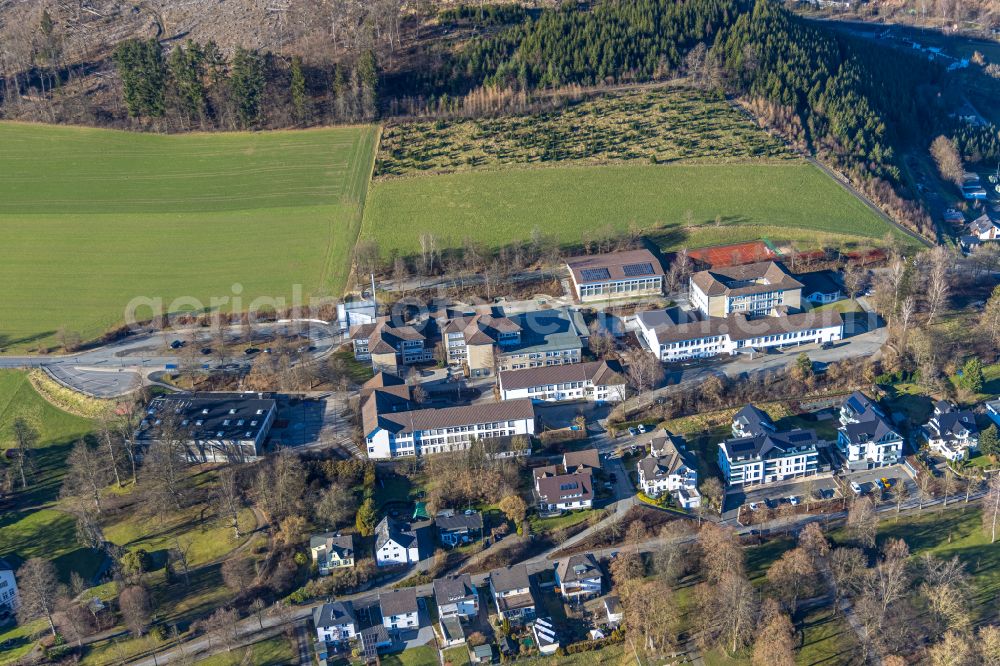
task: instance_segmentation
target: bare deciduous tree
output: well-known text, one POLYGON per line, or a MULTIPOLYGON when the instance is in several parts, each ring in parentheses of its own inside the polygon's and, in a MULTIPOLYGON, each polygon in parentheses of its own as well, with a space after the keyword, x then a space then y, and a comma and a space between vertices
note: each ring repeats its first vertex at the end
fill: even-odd
POLYGON ((69 468, 64 481, 63 492, 70 495, 74 495, 87 498, 98 515, 102 512, 101 490, 108 484, 110 472, 107 463, 98 452, 83 440, 79 440, 73 447, 67 459, 69 468))
POLYGON ((867 548, 874 547, 876 538, 878 519, 873 502, 869 497, 861 497, 854 502, 848 512, 847 525, 853 537, 858 543, 867 548))
POLYGON ((54 565, 49 561, 36 557, 26 560, 17 571, 18 601, 17 613, 19 622, 25 624, 35 619, 45 617, 52 635, 56 635, 54 616, 61 593, 54 565))
POLYGON ((219 474, 215 492, 215 504, 220 515, 228 520, 234 532, 235 537, 238 541, 242 536, 239 523, 239 514, 244 505, 243 491, 240 482, 238 468, 231 465, 221 470, 219 474))
POLYGON ((151 603, 148 591, 142 585, 132 585, 122 590, 118 599, 124 622, 134 636, 138 637, 144 634, 150 623, 152 610, 151 603))
POLYGON ((996 542, 997 538, 997 532, 1000 527, 1000 474, 994 473, 989 480, 987 493, 983 500, 982 523, 984 531, 989 535, 991 544, 996 542))

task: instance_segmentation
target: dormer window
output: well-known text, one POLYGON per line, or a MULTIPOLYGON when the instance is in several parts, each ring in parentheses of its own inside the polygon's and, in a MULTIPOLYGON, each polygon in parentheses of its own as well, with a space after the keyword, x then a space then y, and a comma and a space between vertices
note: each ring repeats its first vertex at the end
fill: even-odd
POLYGON ((231 408, 229 411, 229 414, 233 415, 237 413, 235 412, 238 411, 234 408, 231 408))
POLYGON ((208 408, 204 408, 201 413, 204 415, 206 415, 209 413, 209 409, 208 408))

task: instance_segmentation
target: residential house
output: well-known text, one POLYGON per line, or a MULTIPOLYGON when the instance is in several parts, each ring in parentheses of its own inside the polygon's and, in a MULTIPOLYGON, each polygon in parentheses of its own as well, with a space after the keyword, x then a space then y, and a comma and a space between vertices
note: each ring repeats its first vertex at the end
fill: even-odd
POLYGON ((409 325, 395 325, 387 318, 381 318, 374 323, 355 326, 349 329, 355 358, 362 361, 370 361, 375 371, 384 370, 397 372, 404 366, 433 360, 433 346, 428 346, 426 334, 409 325))
POLYGON ((355 638, 358 633, 358 623, 353 606, 351 601, 337 601, 314 608, 312 615, 317 634, 317 640, 322 643, 345 643, 355 638))
POLYGON ((1000 427, 1000 399, 996 400, 985 402, 985 409, 987 417, 1000 427))
POLYGON ((617 626, 623 619, 623 612, 621 606, 619 597, 616 595, 610 595, 604 598, 604 606, 606 613, 608 623, 613 626, 617 626))
POLYGON ((575 310, 559 308, 507 315, 498 307, 489 314, 478 313, 459 316, 446 321, 442 327, 446 352, 450 363, 462 366, 468 376, 481 377, 509 370, 556 366, 581 362, 583 348, 589 336, 589 331, 581 314, 575 310))
POLYGON ((623 370, 617 362, 596 361, 581 363, 503 371, 498 374, 498 386, 501 400, 528 398, 537 401, 587 400, 593 402, 619 402, 625 400, 626 382, 623 370))
POLYGON ((752 318, 742 311, 719 317, 706 317, 698 311, 688 311, 675 307, 659 310, 639 312, 636 316, 639 336, 646 346, 664 362, 674 362, 697 358, 709 358, 721 355, 734 355, 742 353, 758 353, 770 348, 782 348, 813 344, 825 344, 844 339, 844 320, 840 313, 829 311, 814 311, 789 314, 785 306, 780 306, 768 316, 756 316, 752 318))
POLYGON ((494 659, 492 646, 488 643, 472 647, 469 653, 471 663, 478 664, 487 664, 492 663, 494 659))
POLYGON ((698 476, 696 463, 691 454, 687 451, 683 440, 664 430, 660 430, 652 437, 650 454, 638 462, 638 480, 640 489, 648 496, 655 498, 665 493, 674 493, 679 505, 685 509, 695 508, 700 505, 700 494, 697 489, 698 476))
POLYGON ((336 569, 354 567, 355 561, 353 535, 342 535, 334 533, 323 533, 310 537, 310 550, 313 562, 317 567, 320 575, 327 575, 336 569))
POLYGON ((0 620, 6 614, 12 615, 16 612, 18 604, 18 590, 15 575, 15 570, 13 566, 5 560, 0 557, 0 620))
POLYGON ((562 463, 565 473, 572 474, 586 470, 590 470, 595 472, 601 469, 600 455, 598 449, 593 448, 575 451, 571 451, 564 453, 562 463))
POLYGON ((530 578, 525 564, 519 564, 491 571, 488 577, 490 591, 493 597, 497 610, 501 618, 509 620, 513 624, 522 624, 530 621, 536 616, 536 608, 530 578))
POLYGON ((718 462, 727 484, 731 486, 746 486, 769 483, 818 474, 819 463, 817 447, 818 440, 814 431, 810 430, 795 429, 787 432, 764 431, 750 436, 729 439, 719 444, 718 462))
POLYGON ((456 575, 435 579, 433 583, 434 596, 438 609, 439 617, 473 617, 477 615, 479 610, 479 603, 478 594, 469 574, 456 575))
POLYGON ((382 388, 372 387, 367 396, 363 387, 361 412, 368 457, 372 459, 385 459, 441 453, 467 449, 473 440, 492 440, 498 445, 491 448, 497 456, 527 455, 530 451, 530 437, 535 431, 534 409, 530 400, 524 399, 441 408, 420 408, 412 399, 408 386, 390 386, 382 388))
POLYGON ((465 630, 461 619, 475 617, 479 612, 478 593, 468 573, 461 575, 435 579, 433 584, 434 595, 438 610, 439 622, 444 644, 448 647, 464 643, 466 639, 465 630))
POLYGON ((185 446, 188 461, 193 463, 214 462, 252 462, 264 455, 264 447, 277 413, 277 402, 269 393, 195 392, 159 396, 150 401, 135 435, 137 443, 144 449, 165 437, 181 439, 185 446))
POLYGON ((822 270, 813 272, 798 274, 795 278, 803 284, 801 295, 808 301, 817 305, 829 304, 843 299, 845 295, 840 276, 836 271, 828 270, 822 270))
POLYGON ((413 564, 427 557, 431 546, 428 540, 428 531, 429 523, 423 523, 409 524, 398 521, 386 516, 377 525, 375 531, 375 557, 377 566, 389 566, 413 564))
POLYGON ((559 639, 551 619, 549 618, 537 618, 533 625, 532 630, 538 650, 543 655, 550 655, 554 654, 558 651, 560 644, 559 639))
POLYGON ((383 621, 383 617, 378 597, 373 595, 354 600, 353 605, 355 616, 358 621, 358 635, 361 651, 361 658, 367 663, 373 663, 376 659, 379 652, 392 646, 392 640, 383 621))
POLYGON ((705 316, 711 318, 725 318, 732 314, 743 314, 749 318, 767 316, 778 306, 794 309, 800 309, 803 284, 794 278, 780 262, 766 261, 749 264, 715 268, 695 273, 690 277, 690 301, 705 316))
POLYGON ((837 447, 846 457, 849 469, 872 469, 898 463, 903 457, 903 437, 893 425, 879 405, 866 395, 860 392, 855 392, 842 405, 840 411, 840 420, 841 426, 838 431, 837 447))
POLYGON ((572 257, 565 261, 572 281, 575 297, 582 302, 586 302, 643 296, 657 296, 663 293, 664 272, 659 261, 648 249, 633 250, 606 254, 572 257))
POLYGON ((602 588, 603 574, 596 558, 591 553, 581 553, 559 560, 555 568, 555 581, 563 597, 572 603, 578 603, 583 600, 600 596, 602 588))
POLYGON ((483 517, 480 512, 470 511, 459 513, 449 509, 439 511, 436 515, 435 519, 439 540, 444 544, 452 547, 462 544, 470 543, 482 538, 483 530, 483 517))
POLYGON ((550 467, 540 474, 539 470, 535 470, 534 481, 539 510, 545 513, 560 511, 583 509, 591 509, 594 496, 592 472, 587 468, 580 472, 571 474, 559 474, 550 467))
POLYGON ((410 629, 415 629, 419 627, 419 620, 418 615, 419 611, 415 588, 407 587, 379 593, 379 603, 384 626, 387 630, 394 631, 410 629))
POLYGON ((751 404, 747 404, 737 412, 734 416, 731 428, 732 434, 734 438, 748 437, 766 432, 775 432, 776 428, 768 414, 762 410, 751 404))
POLYGON ((966 459, 977 448, 979 431, 974 414, 967 410, 960 410, 951 402, 940 400, 934 404, 934 411, 928 423, 923 426, 921 433, 931 450, 954 462, 966 459))
POLYGON ((969 233, 980 241, 1000 240, 1000 214, 991 211, 989 211, 969 223, 969 233))

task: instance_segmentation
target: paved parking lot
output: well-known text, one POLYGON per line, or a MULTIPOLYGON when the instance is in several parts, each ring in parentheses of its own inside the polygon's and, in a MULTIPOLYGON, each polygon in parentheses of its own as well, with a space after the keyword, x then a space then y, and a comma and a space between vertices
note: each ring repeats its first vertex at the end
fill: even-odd
POLYGON ((56 379, 77 390, 101 398, 113 398, 127 393, 139 387, 139 375, 134 371, 122 369, 99 370, 74 366, 69 366, 60 364, 46 367, 56 379))
POLYGON ((904 470, 901 465, 896 465, 891 467, 853 472, 847 476, 848 480, 858 483, 862 488, 863 492, 869 492, 874 489, 878 480, 882 478, 888 479, 891 487, 895 488, 898 483, 906 483, 910 498, 916 496, 917 488, 914 482, 904 470))
POLYGON ((836 482, 830 474, 818 476, 781 483, 758 487, 745 492, 739 489, 735 489, 726 494, 724 519, 735 518, 738 508, 743 504, 757 503, 763 506, 776 507, 782 499, 794 496, 803 501, 810 484, 817 497, 821 492, 828 498, 839 496, 836 482))

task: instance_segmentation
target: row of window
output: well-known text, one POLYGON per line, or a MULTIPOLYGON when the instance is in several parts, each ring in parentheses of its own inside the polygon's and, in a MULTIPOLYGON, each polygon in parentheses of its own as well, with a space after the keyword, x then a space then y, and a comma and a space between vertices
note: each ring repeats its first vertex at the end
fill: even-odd
POLYGON ((635 293, 633 292, 661 290, 662 279, 657 277, 623 281, 619 281, 600 284, 585 284, 579 286, 579 292, 581 297, 618 293, 635 293))

